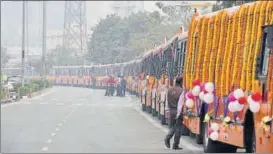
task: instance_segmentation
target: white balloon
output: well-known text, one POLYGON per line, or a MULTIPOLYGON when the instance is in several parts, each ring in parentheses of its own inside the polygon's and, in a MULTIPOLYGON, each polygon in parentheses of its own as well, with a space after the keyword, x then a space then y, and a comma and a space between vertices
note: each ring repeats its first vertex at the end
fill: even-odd
POLYGON ((187 99, 186 102, 186 107, 191 108, 193 107, 194 103, 192 99, 187 99))
POLYGON ((197 85, 196 87, 195 85, 192 91, 192 92, 194 96, 198 96, 201 90, 200 86, 197 85))
POLYGON ((242 111, 244 106, 245 105, 241 105, 237 100, 233 102, 234 108, 236 111, 242 111))
POLYGON ((257 102, 252 102, 249 106, 250 111, 254 113, 258 112, 260 109, 260 104, 257 102))
POLYGON ((216 141, 217 140, 219 136, 218 132, 215 131, 210 134, 210 139, 214 141, 216 141))
POLYGON ((212 123, 211 125, 211 129, 214 131, 218 131, 219 129, 219 125, 216 123, 212 123))
POLYGON ((204 100, 204 95, 205 95, 203 91, 199 94, 199 96, 200 100, 204 100))
POLYGON ((244 93, 242 89, 236 89, 233 94, 234 94, 234 96, 237 100, 241 97, 244 97, 244 93))
POLYGON ((214 84, 211 82, 209 82, 205 84, 205 89, 208 93, 212 93, 214 90, 214 84))
POLYGON ((232 112, 236 112, 235 108, 234 107, 234 102, 230 102, 228 106, 229 111, 232 112))
POLYGON ((208 104, 213 103, 214 99, 214 95, 212 93, 208 93, 204 95, 204 101, 208 104))

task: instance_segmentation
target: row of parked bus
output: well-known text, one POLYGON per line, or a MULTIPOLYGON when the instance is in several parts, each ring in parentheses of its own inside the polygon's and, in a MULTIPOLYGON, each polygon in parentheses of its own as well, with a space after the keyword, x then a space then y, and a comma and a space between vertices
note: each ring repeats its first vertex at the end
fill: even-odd
POLYGON ((245 148, 247 152, 273 152, 273 55, 273 1, 256 1, 258 2, 249 3, 204 15, 194 15, 188 28, 188 32, 181 31, 173 36, 168 42, 157 47, 145 53, 141 59, 124 63, 104 65, 82 66, 59 66, 54 67, 54 80, 57 85, 89 87, 97 87, 101 88, 105 87, 105 79, 111 74, 123 73, 126 78, 128 91, 139 96, 144 111, 146 111, 156 116, 161 120, 162 124, 166 124, 166 119, 168 116, 168 112, 165 108, 166 100, 166 93, 169 87, 173 86, 176 76, 183 76, 183 86, 186 92, 183 110, 183 135, 189 135, 195 137, 197 144, 203 144, 204 152, 235 152, 240 148, 245 148))

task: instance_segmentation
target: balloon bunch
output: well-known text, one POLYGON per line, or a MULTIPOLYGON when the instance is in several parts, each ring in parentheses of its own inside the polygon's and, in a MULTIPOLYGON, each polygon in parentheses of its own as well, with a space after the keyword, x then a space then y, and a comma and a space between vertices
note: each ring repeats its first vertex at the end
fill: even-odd
POLYGON ((209 135, 209 138, 214 141, 216 141, 219 137, 219 132, 218 134, 219 129, 219 125, 216 123, 212 123, 210 128, 209 129, 209 133, 208 131, 209 135))
POLYGON ((246 98, 243 90, 241 89, 236 89, 235 91, 230 93, 228 97, 228 99, 229 103, 228 108, 230 112, 238 112, 243 110, 244 107, 245 106, 243 105, 247 103, 247 99, 246 98))
POLYGON ((214 93, 213 95, 214 89, 214 84, 212 82, 204 83, 204 82, 200 84, 201 90, 200 95, 199 93, 199 98, 206 103, 209 104, 213 103, 214 99, 214 93))
POLYGON ((200 81, 196 79, 195 81, 194 79, 193 83, 192 81, 193 87, 192 91, 188 92, 187 92, 185 96, 186 96, 186 101, 185 103, 186 107, 191 108, 193 108, 194 104, 194 100, 196 96, 197 97, 199 94, 201 90, 200 85, 200 81))
POLYGON ((258 112, 260 109, 260 105, 259 101, 261 101, 262 97, 262 95, 258 92, 253 92, 252 94, 248 96, 247 101, 248 102, 250 111, 254 113, 258 112))

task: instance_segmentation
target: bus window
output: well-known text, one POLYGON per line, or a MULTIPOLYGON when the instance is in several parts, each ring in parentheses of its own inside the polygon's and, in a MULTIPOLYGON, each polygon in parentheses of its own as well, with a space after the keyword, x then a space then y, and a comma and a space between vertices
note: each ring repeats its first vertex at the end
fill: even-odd
POLYGON ((257 78, 262 80, 266 79, 267 74, 268 72, 269 62, 270 50, 268 46, 270 44, 268 40, 266 40, 270 37, 267 37, 269 33, 268 34, 268 30, 270 30, 270 28, 268 27, 264 27, 264 31, 261 44, 261 51, 259 56, 257 60, 258 60, 257 63, 257 69, 256 67, 257 71, 256 70, 257 74, 256 73, 257 78))
POLYGON ((182 48, 181 61, 181 69, 182 67, 181 73, 185 72, 184 71, 184 66, 185 62, 186 52, 187 40, 186 40, 181 44, 182 48))

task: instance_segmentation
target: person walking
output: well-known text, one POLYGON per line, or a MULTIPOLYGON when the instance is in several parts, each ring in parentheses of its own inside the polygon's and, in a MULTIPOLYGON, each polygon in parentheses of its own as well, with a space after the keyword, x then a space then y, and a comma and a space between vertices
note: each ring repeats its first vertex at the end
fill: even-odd
POLYGON ((171 147, 175 150, 182 150, 181 146, 180 148, 179 145, 181 136, 182 126, 182 121, 183 121, 181 112, 184 101, 184 94, 182 86, 183 77, 178 77, 175 82, 175 86, 172 87, 168 90, 167 95, 167 101, 168 101, 167 105, 169 109, 170 113, 169 122, 169 131, 165 138, 165 144, 167 148, 170 148, 170 141, 173 136, 174 136, 174 140, 173 147, 171 147))
POLYGON ((122 77, 121 82, 121 96, 124 97, 125 96, 126 88, 126 81, 124 77, 122 77))
POLYGON ((105 94, 105 96, 113 96, 114 90, 115 81, 113 77, 111 76, 110 75, 107 81, 107 86, 105 94))

